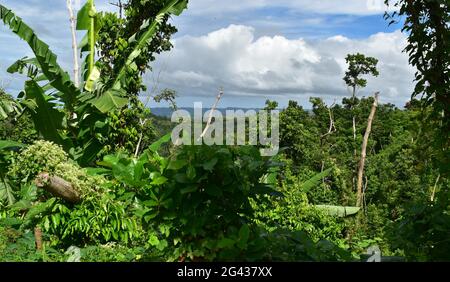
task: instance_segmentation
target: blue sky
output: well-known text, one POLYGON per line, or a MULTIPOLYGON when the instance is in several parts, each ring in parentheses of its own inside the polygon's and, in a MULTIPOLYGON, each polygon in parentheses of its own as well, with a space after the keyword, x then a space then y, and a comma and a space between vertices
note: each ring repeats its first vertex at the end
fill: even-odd
MULTIPOLYGON (((342 79, 346 67, 344 59, 347 53, 361 52, 379 58, 380 78, 369 78, 369 87, 360 91, 359 96, 367 96, 376 91, 381 91, 381 100, 401 106, 410 98, 414 70, 408 65, 406 56, 401 51, 405 44, 405 36, 399 31, 400 26, 388 26, 383 17, 385 7, 381 5, 382 0, 279 0, 275 1, 263 0, 191 0, 187 12, 172 20, 179 30, 173 40, 175 46, 172 51, 161 55, 153 64, 154 73, 147 74, 145 80, 149 89, 156 89, 173 88, 179 93, 178 103, 182 106, 192 106, 194 102, 203 102, 206 106, 212 104, 219 88, 223 87, 226 93, 220 104, 224 107, 261 107, 266 99, 278 100, 283 107, 290 100, 296 100, 307 108, 310 95, 321 97, 328 103, 339 102, 349 93, 342 79)), ((71 70, 71 48, 69 24, 64 0, 39 1, 35 0, 0 0, 1 4, 11 8, 37 31, 38 35, 51 46, 65 69, 71 70)), ((23 77, 4 74, 6 67, 21 57, 32 55, 25 43, 19 40, 6 28, 0 26, 0 84, 13 94, 17 94, 23 83, 23 77)), ((106 0, 96 0, 98 10, 115 10, 106 0)), ((148 95, 150 91, 142 94, 143 99, 148 95)), ((149 106, 167 106, 152 103, 149 106)))

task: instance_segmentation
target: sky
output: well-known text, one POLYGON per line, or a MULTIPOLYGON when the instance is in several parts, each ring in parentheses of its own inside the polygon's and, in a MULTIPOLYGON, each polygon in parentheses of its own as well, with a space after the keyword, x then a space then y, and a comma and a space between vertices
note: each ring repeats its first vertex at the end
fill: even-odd
MULTIPOLYGON (((182 107, 192 107, 195 102, 202 102, 206 108, 213 104, 220 88, 225 90, 219 107, 262 108, 267 99, 278 101, 281 107, 287 106, 289 100, 295 100, 306 108, 310 108, 309 97, 321 97, 329 104, 342 102, 342 98, 351 95, 342 78, 347 68, 345 58, 347 54, 359 52, 379 59, 380 77, 368 77, 368 86, 358 92, 358 97, 369 96, 379 90, 381 102, 394 104, 401 108, 409 99, 413 89, 414 70, 408 63, 408 57, 402 51, 406 44, 406 36, 400 32, 401 25, 389 25, 383 18, 386 9, 381 0, 231 0, 224 1, 211 0, 190 0, 188 8, 182 15, 171 20, 179 31, 172 39, 174 49, 158 56, 152 64, 153 71, 145 75, 144 81, 150 91, 141 94, 143 99, 165 88, 172 88, 178 93, 177 104, 182 107)), ((70 25, 65 0, 0 0, 1 4, 11 9, 36 31, 57 55, 60 65, 70 73, 72 68, 70 25)), ((23 87, 24 78, 19 75, 6 74, 6 68, 18 59, 28 56, 32 58, 32 53, 28 46, 5 27, 0 24, 0 86, 16 96, 23 87)), ((110 0, 96 0, 97 9, 101 11, 114 11, 115 7, 109 4, 110 0)), ((149 107, 168 105, 151 102, 149 107)), ((84 34, 78 33, 79 40, 84 34)))

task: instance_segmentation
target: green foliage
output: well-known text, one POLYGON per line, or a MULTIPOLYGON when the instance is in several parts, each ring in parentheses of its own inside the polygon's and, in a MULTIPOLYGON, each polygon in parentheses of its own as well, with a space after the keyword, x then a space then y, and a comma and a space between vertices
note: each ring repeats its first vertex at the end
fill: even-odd
POLYGON ((6 139, 16 141, 23 143, 30 143, 37 138, 37 135, 32 122, 31 122, 29 114, 24 112, 21 104, 17 102, 14 98, 6 93, 0 88, 0 137, 1 141, 6 139))
POLYGON ((410 58, 409 62, 419 70, 416 73, 416 87, 414 92, 414 96, 425 94, 422 101, 426 104, 432 104, 438 115, 442 110, 448 115, 450 106, 448 93, 450 82, 448 75, 449 60, 450 32, 448 27, 448 23, 450 18, 450 6, 448 1, 442 0, 418 1, 409 1, 399 0, 394 3, 395 7, 399 8, 399 12, 392 15, 386 13, 386 18, 392 20, 390 24, 394 23, 395 17, 405 17, 404 25, 402 30, 408 33, 409 42, 404 51, 408 54, 410 58))
POLYGON ((448 24, 450 17, 450 3, 445 0, 411 1, 398 0, 392 4, 385 0, 387 5, 392 5, 399 11, 392 14, 386 13, 385 18, 390 20, 390 24, 395 23, 397 17, 402 18, 403 26, 402 30, 408 35, 408 43, 404 51, 409 57, 409 63, 417 69, 415 76, 416 85, 412 97, 420 97, 420 103, 425 111, 424 118, 427 122, 427 130, 432 133, 433 145, 437 148, 436 152, 440 152, 434 159, 442 172, 448 175, 450 171, 450 161, 448 157, 450 153, 450 80, 449 76, 450 56, 450 30, 448 24))
POLYGON ((0 90, 0 120, 2 120, 6 119, 12 115, 16 116, 20 114, 22 110, 20 104, 16 103, 14 99, 10 96, 5 93, 1 88, 0 90))
POLYGON ((30 59, 25 58, 17 62, 7 70, 13 72, 23 72, 26 68, 29 80, 25 85, 25 90, 19 97, 20 103, 32 117, 36 129, 43 138, 63 146, 77 162, 83 165, 91 164, 102 151, 102 142, 107 138, 109 127, 107 112, 119 110, 130 103, 130 97, 126 97, 127 87, 134 82, 131 72, 137 68, 137 61, 141 53, 145 53, 147 45, 157 36, 161 24, 166 22, 170 15, 179 15, 186 7, 188 1, 182 0, 164 2, 155 13, 142 18, 142 24, 125 38, 130 44, 130 48, 123 61, 115 65, 114 72, 101 74, 101 68, 96 67, 94 58, 96 35, 100 30, 101 23, 99 16, 95 10, 94 1, 89 0, 79 14, 78 30, 88 30, 87 44, 81 44, 82 51, 89 51, 87 68, 83 89, 77 89, 70 79, 68 74, 61 69, 56 61, 56 56, 50 51, 48 46, 39 39, 31 28, 4 6, 0 6, 0 14, 3 21, 8 26, 20 37, 28 42, 37 58, 30 59), (37 84, 45 80, 48 84, 37 84), (61 110, 60 105, 65 109, 61 110))
POLYGON ((367 81, 360 76, 370 74, 378 77, 379 73, 376 67, 378 63, 378 59, 371 57, 367 57, 362 54, 358 53, 356 54, 350 54, 346 57, 346 61, 349 66, 345 74, 344 80, 348 86, 354 89, 358 87, 363 88, 367 86, 367 81))
POLYGON ((81 204, 74 206, 67 205, 66 203, 59 201, 52 206, 51 211, 43 216, 39 223, 42 227, 44 231, 57 237, 64 246, 68 246, 75 244, 79 246, 84 246, 90 244, 103 244, 109 242, 119 242, 125 244, 129 244, 131 240, 137 240, 141 233, 136 218, 130 217, 128 209, 131 209, 131 199, 124 199, 119 196, 112 193, 104 193, 100 194, 86 196, 81 204))
POLYGON ((54 98, 45 94, 44 90, 33 80, 25 82, 24 98, 25 98, 24 104, 30 111, 36 130, 41 134, 44 139, 60 144, 65 144, 64 138, 60 131, 63 129, 63 124, 65 115, 64 112, 57 108, 57 105, 54 98))
MULTIPOLYGON (((410 206, 400 220, 398 220, 392 229, 393 235, 393 245, 397 248, 403 249, 408 259, 414 261, 450 261, 449 253, 450 247, 450 243, 448 239, 448 230, 450 230, 449 205, 449 200, 448 189, 445 189, 438 193, 435 201, 417 201, 410 206)), ((448 180, 445 187, 449 188, 448 180)))
MULTIPOLYGON (((144 225, 153 230, 154 235, 150 236, 149 243, 161 251, 169 247, 172 253, 168 256, 170 260, 177 260, 181 258, 213 260, 219 256, 222 249, 234 246, 225 244, 226 239, 231 239, 234 233, 240 231, 240 239, 247 232, 242 229, 252 212, 249 198, 261 194, 267 193, 271 191, 270 187, 260 181, 271 164, 260 156, 258 149, 253 147, 236 149, 211 147, 184 147, 176 151, 175 155, 168 159, 160 157, 157 151, 164 141, 168 141, 169 135, 153 145, 138 159, 130 159, 124 156, 107 156, 102 164, 108 166, 116 179, 129 186, 134 188, 142 206, 138 213, 143 220, 144 225)), ((239 248, 233 251, 242 250, 247 246, 235 245, 239 248)))
POLYGON ((264 250, 263 261, 286 261, 297 262, 301 261, 305 262, 316 261, 326 262, 337 261, 350 261, 354 260, 351 254, 347 251, 326 240, 313 241, 305 232, 299 231, 292 231, 284 229, 281 229, 267 234, 263 234, 262 237, 267 242, 264 246, 264 250))
POLYGON ((58 262, 62 261, 63 255, 56 250, 50 247, 44 245, 44 249, 41 251, 37 251, 35 245, 35 239, 31 231, 22 232, 11 227, 0 224, 0 253, 3 253, 0 257, 0 262, 58 262))
POLYGON ((141 260, 144 249, 140 247, 131 248, 120 245, 113 243, 108 243, 108 244, 96 246, 89 246, 80 249, 80 261, 83 262, 136 262, 141 260))
POLYGON ((24 149, 15 159, 11 165, 8 173, 12 178, 24 183, 32 181, 39 173, 44 172, 53 173, 58 165, 68 161, 68 156, 61 147, 53 143, 46 141, 38 141, 24 149))
POLYGON ((82 197, 92 194, 96 194, 105 190, 101 187, 105 184, 105 180, 99 176, 89 176, 85 170, 81 168, 74 162, 69 159, 68 156, 61 147, 53 143, 46 141, 37 141, 32 145, 28 146, 17 155, 12 158, 7 176, 19 187, 33 182, 39 173, 45 172, 51 175, 60 177, 72 184, 73 188, 80 192, 82 197))
MULTIPOLYGON (((146 88, 143 84, 142 75, 146 70, 150 68, 150 63, 155 60, 155 55, 171 49, 172 45, 170 41, 171 36, 178 30, 174 26, 168 23, 169 15, 160 16, 162 9, 168 5, 172 5, 175 1, 167 0, 150 1, 134 0, 129 0, 124 3, 124 10, 123 17, 114 13, 107 13, 101 14, 100 19, 102 28, 99 32, 99 39, 97 43, 101 56, 99 60, 99 66, 102 73, 112 77, 119 72, 117 71, 127 64, 127 59, 134 51, 137 46, 141 44, 142 52, 135 53, 134 62, 135 66, 126 68, 128 80, 125 85, 121 85, 136 103, 137 101, 137 94, 146 88), (157 32, 153 34, 152 40, 145 41, 145 37, 141 37, 141 41, 128 39, 141 30, 143 26, 147 26, 151 29, 147 21, 158 18, 158 28, 157 32)), ((178 3, 173 6, 182 8, 188 1, 177 1, 178 3)))
POLYGON ((254 221, 263 226, 270 231, 275 231, 280 228, 295 232, 300 231, 306 233, 312 241, 317 242, 323 240, 327 240, 340 246, 344 242, 343 233, 343 222, 318 209, 309 203, 307 192, 304 185, 306 182, 309 189, 318 184, 322 179, 316 180, 319 176, 323 177, 329 174, 330 170, 325 174, 318 174, 311 179, 303 183, 296 177, 292 175, 289 166, 285 169, 285 177, 277 191, 281 192, 282 196, 277 196, 265 197, 265 201, 256 202, 252 202, 255 210, 254 221))
MULTIPOLYGON (((157 138, 156 127, 154 124, 155 119, 151 114, 149 109, 145 108, 143 104, 139 102, 137 105, 118 111, 114 111, 108 114, 108 132, 101 137, 100 141, 103 145, 101 155, 105 155, 119 151, 123 151, 129 154, 135 154, 138 150, 138 155, 157 138)), ((164 135, 169 129, 165 130, 164 135)))
MULTIPOLYGON (((281 112, 280 123, 282 154, 274 158, 261 157, 257 147, 198 146, 170 147, 167 133, 173 125, 167 120, 155 118, 138 99, 140 92, 146 90, 142 78, 157 54, 172 49, 170 39, 177 29, 168 23, 170 15, 179 15, 186 7, 188 0, 127 0, 120 15, 96 12, 93 0, 88 0, 79 13, 77 30, 87 32, 79 47, 84 60, 82 85, 79 90, 57 63, 56 57, 27 24, 0 4, 0 19, 31 47, 36 58, 22 58, 7 69, 11 73, 20 72, 28 77, 24 89, 16 100, 0 90, 0 222, 0 261, 357 261, 370 246, 378 245, 386 255, 401 255, 410 260, 429 261, 450 260, 448 168, 449 159, 448 38, 448 0, 397 1, 398 15, 405 17, 404 31, 408 32, 409 41, 406 49, 412 65, 418 69, 414 97, 425 93, 423 101, 412 100, 403 111, 390 104, 379 105, 367 149, 367 165, 364 174, 364 204, 362 208, 354 208, 354 178, 359 149, 366 127, 355 120, 366 120, 373 102, 372 98, 356 99, 356 90, 367 86, 366 75, 378 76, 377 59, 360 54, 347 55, 348 67, 344 80, 353 91, 353 98, 343 98, 342 104, 327 105, 319 98, 311 97, 312 112, 305 110, 293 101, 281 112), (41 171, 63 178, 82 194, 82 202, 70 204, 51 195, 32 183, 41 171), (36 251, 32 230, 38 226, 43 230, 44 250, 36 251)), ((176 108, 174 91, 166 89, 154 100, 166 100, 176 108)), ((275 110, 279 103, 267 100, 265 110, 275 110)))
POLYGON ((316 186, 320 184, 320 182, 332 172, 332 169, 328 169, 316 175, 310 179, 304 182, 300 185, 301 189, 303 192, 307 192, 309 191, 316 186))
POLYGON ((177 110, 177 105, 175 99, 176 101, 177 94, 175 90, 169 89, 165 89, 161 91, 161 93, 155 96, 154 99, 155 102, 160 103, 161 101, 165 101, 169 103, 171 108, 175 111, 177 110))

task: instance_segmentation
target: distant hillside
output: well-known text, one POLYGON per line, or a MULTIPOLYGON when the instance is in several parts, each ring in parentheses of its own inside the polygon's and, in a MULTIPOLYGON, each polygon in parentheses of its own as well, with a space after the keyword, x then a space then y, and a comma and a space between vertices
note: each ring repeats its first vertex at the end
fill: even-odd
MULTIPOLYGON (((150 109, 151 111, 154 115, 164 117, 171 118, 173 111, 171 108, 155 107, 157 108, 152 108, 150 109)), ((221 108, 216 110, 219 110, 224 116, 227 110, 233 110, 235 111, 239 110, 243 110, 245 112, 249 110, 252 110, 257 111, 261 109, 253 108, 255 109, 247 108, 221 108)), ((189 112, 193 117, 194 113, 194 108, 190 107, 192 108, 179 108, 179 110, 185 110, 189 112)), ((209 109, 210 108, 203 108, 203 113, 206 113, 209 109)))

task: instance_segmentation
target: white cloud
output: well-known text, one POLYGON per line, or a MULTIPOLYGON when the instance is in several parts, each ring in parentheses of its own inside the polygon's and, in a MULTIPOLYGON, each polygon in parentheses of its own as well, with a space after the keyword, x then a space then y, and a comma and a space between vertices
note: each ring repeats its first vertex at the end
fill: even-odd
MULTIPOLYGON (((175 40, 175 49, 160 56, 154 68, 156 72, 162 70, 162 86, 174 88, 182 95, 208 97, 213 96, 219 86, 224 86, 228 95, 236 98, 230 103, 240 107, 241 100, 252 107, 250 100, 263 100, 269 96, 280 100, 306 98, 311 95, 319 95, 328 99, 349 94, 342 80, 346 54, 359 51, 379 58, 381 77, 369 80, 369 88, 362 95, 374 90, 381 90, 385 95, 383 99, 401 104, 408 99, 412 86, 412 69, 408 66, 406 56, 400 52, 405 40, 401 32, 376 34, 363 40, 356 40, 339 35, 339 20, 352 20, 354 15, 370 15, 383 13, 367 7, 367 0, 238 0, 219 1, 213 0, 190 0, 188 11, 176 19, 182 34, 188 34, 175 40), (312 38, 322 30, 324 26, 329 27, 330 38, 318 40, 296 38, 298 33, 312 38), (327 16, 336 14, 351 15, 342 17, 327 16), (284 11, 281 15, 277 14, 278 8, 284 11), (265 13, 259 13, 257 9, 264 9, 265 13), (244 23, 229 26, 229 23, 244 23), (192 36, 196 34, 207 34, 203 36, 192 36)), ((2 4, 11 8, 28 23, 58 56, 60 64, 70 72, 72 65, 70 32, 67 12, 64 0, 22 0, 1 0, 2 4)), ((20 40, 5 27, 0 24, 0 79, 14 95, 23 87, 21 76, 11 76, 5 73, 5 68, 19 58, 32 55, 26 43, 20 40)), ((114 10, 108 1, 97 1, 98 10, 114 10)))
POLYGON ((375 91, 381 91, 382 102, 391 102, 401 105, 408 100, 412 91, 413 70, 408 64, 407 56, 401 51, 406 43, 405 35, 398 31, 391 33, 379 33, 364 39, 355 40, 338 35, 327 39, 311 41, 302 39, 291 40, 281 36, 255 38, 253 27, 237 25, 230 26, 199 37, 186 36, 174 40, 175 48, 169 53, 161 55, 158 59, 155 69, 162 68, 161 81, 162 86, 174 88, 182 95, 201 96, 211 96, 219 86, 223 86, 229 95, 238 96, 257 96, 263 100, 267 97, 302 99, 312 95, 320 96, 329 100, 340 99, 349 93, 342 79, 346 68, 345 56, 350 53, 360 52, 380 59, 379 68, 381 75, 377 78, 369 78, 368 87, 359 94, 368 96, 375 91))
POLYGON ((198 15, 232 13, 239 11, 250 10, 265 8, 282 7, 297 11, 317 13, 318 14, 336 14, 359 15, 371 15, 384 13, 386 7, 383 0, 298 0, 253 0, 249 1, 235 0, 220 1, 212 0, 191 0, 189 4, 189 9, 191 9, 193 14, 198 15))

